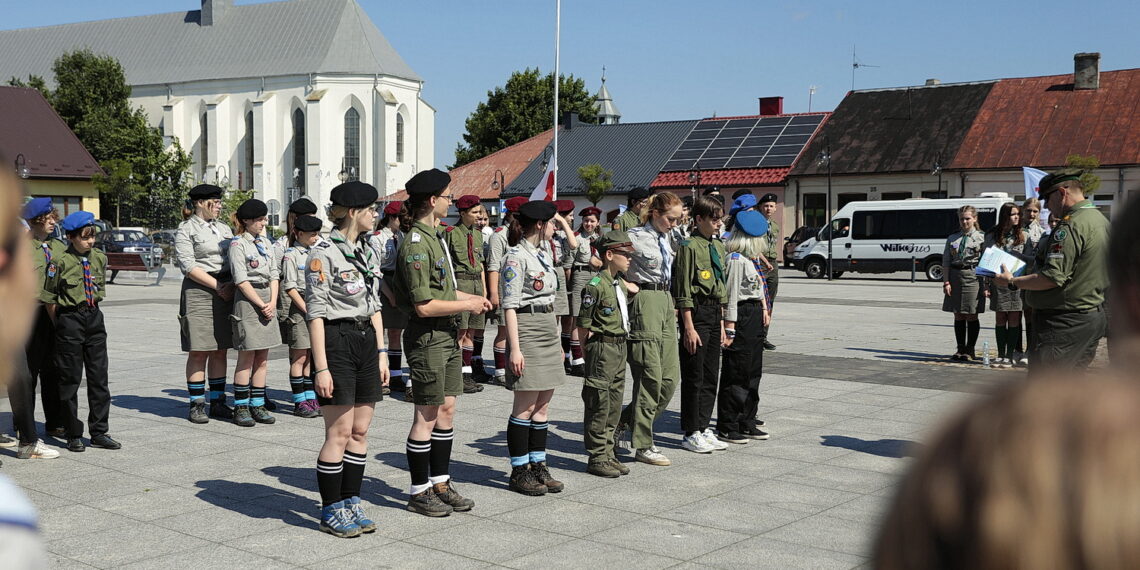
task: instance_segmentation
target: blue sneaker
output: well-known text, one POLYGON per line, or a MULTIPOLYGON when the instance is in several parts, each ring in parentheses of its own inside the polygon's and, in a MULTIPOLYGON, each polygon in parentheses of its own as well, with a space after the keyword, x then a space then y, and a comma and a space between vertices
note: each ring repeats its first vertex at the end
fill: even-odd
POLYGON ((368 518, 363 509, 360 498, 357 495, 344 501, 346 509, 350 512, 354 521, 360 528, 363 533, 368 533, 375 532, 377 528, 376 522, 368 518))
POLYGON ((346 505, 346 501, 341 501, 322 507, 320 530, 338 537, 345 538, 349 538, 357 536, 361 534, 362 530, 360 526, 354 522, 354 517, 352 513, 346 505))

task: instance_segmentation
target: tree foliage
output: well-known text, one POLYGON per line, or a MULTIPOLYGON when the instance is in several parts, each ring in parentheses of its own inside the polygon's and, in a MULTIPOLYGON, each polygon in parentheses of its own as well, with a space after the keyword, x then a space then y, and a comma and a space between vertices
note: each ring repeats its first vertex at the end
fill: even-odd
POLYGON ((20 87, 29 87, 38 90, 50 103, 51 99, 51 92, 42 76, 34 75, 29 75, 26 82, 14 76, 9 79, 8 84, 9 86, 20 87))
MULTIPOLYGON (((503 86, 488 91, 487 97, 466 120, 466 132, 463 136, 464 142, 457 145, 454 167, 465 164, 522 141, 550 129, 553 123, 553 73, 542 75, 538 68, 529 69, 514 72, 503 86)), ((592 122, 596 120, 596 113, 592 106, 594 99, 586 89, 584 80, 562 75, 559 84, 559 112, 577 112, 583 122, 592 122)))
POLYGON ((1100 187, 1101 179, 1093 171, 1100 167, 1100 160, 1094 155, 1084 156, 1077 154, 1071 154, 1066 156, 1066 166, 1070 169, 1080 170, 1080 181, 1086 195, 1091 195, 1094 191, 1100 187))
POLYGON ((586 198, 595 206, 613 186, 612 177, 614 171, 605 169, 599 164, 595 163, 582 166, 578 168, 578 175, 582 183, 586 198))

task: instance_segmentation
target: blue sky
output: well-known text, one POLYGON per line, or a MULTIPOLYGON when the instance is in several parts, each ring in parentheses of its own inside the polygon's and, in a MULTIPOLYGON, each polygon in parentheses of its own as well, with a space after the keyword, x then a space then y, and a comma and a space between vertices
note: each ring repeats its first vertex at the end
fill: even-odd
MULTIPOLYGON (((855 73, 856 89, 920 85, 929 77, 948 82, 1071 73, 1073 53, 1099 50, 1102 70, 1140 68, 1140 36, 1134 28, 1140 20, 1140 3, 1133 0, 1004 2, 971 0, 952 2, 841 0, 808 2, 793 0, 562 0, 561 72, 585 78, 588 90, 596 93, 603 65, 607 68, 607 85, 626 122, 672 120, 757 113, 759 96, 785 96, 785 112, 807 111, 809 86, 817 86, 811 110, 832 110, 852 86, 852 47, 865 65, 855 73)), ((436 166, 451 164, 455 147, 464 132, 464 121, 491 88, 504 83, 512 71, 529 67, 554 68, 554 0, 357 0, 406 61, 426 80, 423 96, 436 110, 436 166)), ((7 7, 0 29, 21 28, 199 8, 199 0, 52 0, 7 7)))

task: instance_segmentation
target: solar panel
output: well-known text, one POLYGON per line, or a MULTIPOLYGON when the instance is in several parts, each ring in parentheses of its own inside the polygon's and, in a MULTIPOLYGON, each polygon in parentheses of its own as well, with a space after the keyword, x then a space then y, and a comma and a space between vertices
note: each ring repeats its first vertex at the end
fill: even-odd
POLYGON ((780 167, 790 166, 822 121, 825 115, 799 115, 740 119, 706 120, 697 124, 663 167, 663 171, 680 171, 691 170, 698 167, 703 170, 731 168, 780 167))

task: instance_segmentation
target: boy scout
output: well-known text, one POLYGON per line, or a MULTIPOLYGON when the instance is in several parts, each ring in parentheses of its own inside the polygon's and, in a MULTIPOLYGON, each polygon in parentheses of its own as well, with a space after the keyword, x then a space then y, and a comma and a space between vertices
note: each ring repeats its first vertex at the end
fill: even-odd
POLYGON ((480 315, 492 307, 487 299, 456 290, 456 282, 449 254, 437 228, 441 219, 446 216, 452 195, 446 192, 451 179, 449 175, 437 169, 419 172, 405 185, 409 196, 406 205, 415 222, 398 250, 397 270, 390 286, 400 306, 409 316, 409 323, 404 333, 404 351, 410 369, 415 411, 406 446, 411 482, 408 510, 429 516, 446 516, 455 511, 466 511, 473 508, 474 502, 461 496, 451 484, 449 472, 456 398, 462 391, 460 356, 456 338, 457 314, 466 310, 480 315))
POLYGON ((645 188, 637 187, 631 190, 627 197, 627 209, 612 223, 612 229, 625 231, 642 225, 640 217, 641 213, 648 201, 651 191, 645 188))
POLYGON ((1103 306, 1108 280, 1107 259, 1109 222, 1085 196, 1077 173, 1053 173, 1043 178, 1039 184, 1041 198, 1051 212, 1059 212, 1062 218, 1050 236, 1041 240, 1036 253, 1036 273, 1015 277, 1007 271, 995 277, 995 282, 1001 286, 1011 285, 1028 291, 1026 300, 1033 309, 1033 321, 1038 343, 1037 354, 1030 360, 1030 373, 1036 373, 1055 367, 1085 369, 1095 356, 1099 339, 1105 335, 1107 324, 1103 306))
MULTIPOLYGON (((485 295, 483 247, 483 235, 474 226, 483 209, 477 195, 466 195, 459 198, 455 204, 460 216, 459 223, 446 228, 444 235, 454 268, 458 291, 480 296, 485 295)), ((472 364, 474 354, 481 354, 481 345, 476 352, 473 342, 475 330, 482 330, 485 325, 485 315, 464 312, 459 315, 459 331, 458 340, 461 352, 464 393, 476 393, 483 390, 483 386, 474 382, 472 364)), ((481 376, 485 376, 480 357, 481 376)))
POLYGON ((78 416, 78 390, 86 369, 89 410, 88 420, 92 446, 118 450, 122 446, 107 434, 111 400, 108 384, 107 338, 103 315, 98 306, 105 296, 105 275, 107 259, 103 252, 92 249, 97 231, 92 213, 80 211, 66 217, 61 225, 71 243, 59 259, 55 276, 49 277, 45 287, 49 313, 54 313, 56 325, 56 347, 55 364, 60 376, 60 394, 66 426, 69 452, 82 452, 86 449, 82 439, 84 427, 78 416))
POLYGON ((603 271, 588 282, 581 293, 581 309, 577 318, 579 337, 586 339, 586 373, 582 393, 584 404, 583 438, 588 457, 587 472, 600 477, 614 478, 628 473, 629 469, 619 462, 615 453, 615 432, 621 414, 625 377, 627 335, 629 326, 625 284, 620 275, 629 269, 633 246, 626 232, 614 230, 599 239, 597 249, 605 264, 603 271))
MULTIPOLYGON (((764 252, 764 256, 767 262, 767 267, 764 274, 768 295, 768 311, 772 311, 778 289, 779 271, 778 250, 781 246, 779 225, 774 219, 774 215, 777 210, 777 196, 772 193, 768 193, 760 198, 758 209, 765 217, 768 223, 767 238, 767 247, 764 252)), ((765 350, 773 350, 777 347, 768 340, 769 325, 765 325, 764 329, 763 344, 765 350)))

